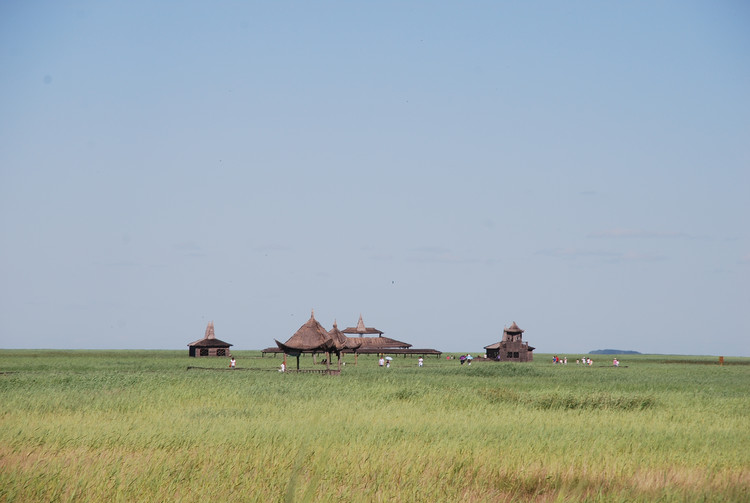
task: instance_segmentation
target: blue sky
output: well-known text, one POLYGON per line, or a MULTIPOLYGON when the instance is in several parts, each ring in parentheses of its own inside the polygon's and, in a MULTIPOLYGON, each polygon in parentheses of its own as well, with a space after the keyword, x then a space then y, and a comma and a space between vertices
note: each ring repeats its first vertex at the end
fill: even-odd
POLYGON ((503 326, 516 321, 537 351, 565 354, 609 347, 651 353, 750 355, 750 8, 746 2, 4 2, 0 13, 0 348, 126 348, 185 349, 214 320, 217 337, 241 349, 259 349, 290 337, 314 310, 324 327, 355 325, 360 312, 366 324, 417 347, 476 352, 501 338, 503 326))

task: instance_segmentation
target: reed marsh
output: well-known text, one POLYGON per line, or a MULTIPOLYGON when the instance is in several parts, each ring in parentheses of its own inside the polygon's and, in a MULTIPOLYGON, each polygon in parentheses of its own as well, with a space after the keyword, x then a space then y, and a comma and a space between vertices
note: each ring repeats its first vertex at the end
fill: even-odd
MULTIPOLYGON (((554 364, 543 354, 530 364, 481 362, 460 366, 457 360, 426 358, 424 368, 417 368, 416 358, 396 357, 390 369, 378 368, 375 356, 346 357, 341 376, 276 372, 282 357, 260 357, 260 352, 236 351, 238 370, 228 371, 228 359, 191 359, 182 351, 0 351, 0 502, 42 501, 325 501, 342 498, 351 501, 748 501, 750 497, 750 358, 728 358, 722 367, 711 357, 621 356, 623 367, 613 369, 601 355, 593 368, 554 364), (198 365, 216 370, 186 368, 198 365)), ((302 357, 302 366, 313 368, 311 357, 302 357)))

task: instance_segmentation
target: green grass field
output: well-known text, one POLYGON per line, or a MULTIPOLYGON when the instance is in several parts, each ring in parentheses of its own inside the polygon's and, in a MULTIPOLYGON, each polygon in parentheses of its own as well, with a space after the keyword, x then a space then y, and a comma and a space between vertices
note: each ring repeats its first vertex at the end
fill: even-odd
MULTIPOLYGON (((0 502, 326 501, 333 500, 373 502, 510 501, 750 501, 750 358, 727 358, 721 367, 715 357, 621 356, 621 368, 611 368, 611 357, 598 355, 592 368, 575 365, 552 365, 550 355, 537 355, 530 364, 475 362, 470 366, 431 357, 420 370, 415 357, 396 357, 390 369, 378 368, 375 356, 346 357, 341 376, 276 372, 282 357, 259 358, 261 353, 236 351, 238 370, 227 371, 228 359, 189 359, 184 351, 64 351, 0 350, 0 502), (186 369, 195 365, 217 370, 186 369)), ((302 368, 314 368, 311 357, 302 357, 302 368)))

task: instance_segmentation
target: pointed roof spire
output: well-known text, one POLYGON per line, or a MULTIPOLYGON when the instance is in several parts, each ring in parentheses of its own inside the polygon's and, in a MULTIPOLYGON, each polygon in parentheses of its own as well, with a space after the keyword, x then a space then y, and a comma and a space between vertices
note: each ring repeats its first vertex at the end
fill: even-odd
POLYGON ((207 326, 205 334, 205 339, 215 339, 215 334, 213 321, 210 321, 207 326))
POLYGON ((363 321, 362 314, 360 314, 358 322, 356 327, 347 327, 342 333, 349 334, 377 334, 381 337, 384 332, 372 327, 366 327, 363 321))
POLYGON ((517 325, 515 321, 513 321, 511 325, 511 326, 504 330, 510 333, 523 333, 524 331, 517 325))

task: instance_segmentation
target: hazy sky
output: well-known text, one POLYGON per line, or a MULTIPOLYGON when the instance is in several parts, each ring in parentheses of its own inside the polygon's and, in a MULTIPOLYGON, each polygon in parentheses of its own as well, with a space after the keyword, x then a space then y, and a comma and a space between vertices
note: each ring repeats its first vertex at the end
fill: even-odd
POLYGON ((605 347, 659 353, 750 356, 750 4, 744 1, 582 2, 428 2, 106 2, 10 1, 0 4, 0 348, 129 348, 186 349, 213 319, 217 337, 241 349, 259 349, 287 339, 309 318, 311 309, 325 328, 354 326, 361 312, 366 324, 417 347, 476 352, 501 339, 503 327, 515 320, 538 352, 575 354, 605 347))

